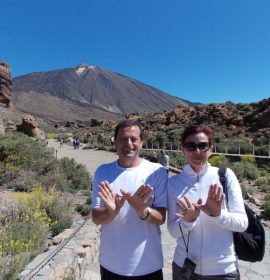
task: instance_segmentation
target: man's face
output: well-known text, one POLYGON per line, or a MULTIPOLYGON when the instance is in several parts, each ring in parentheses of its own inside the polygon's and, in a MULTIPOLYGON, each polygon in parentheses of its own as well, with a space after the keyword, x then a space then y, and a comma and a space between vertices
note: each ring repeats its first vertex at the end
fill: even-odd
POLYGON ((142 147, 143 142, 140 138, 140 130, 138 126, 130 126, 132 127, 121 128, 119 129, 117 137, 115 144, 115 146, 119 156, 119 160, 125 162, 125 161, 129 161, 133 159, 134 161, 139 158, 139 154, 142 147))

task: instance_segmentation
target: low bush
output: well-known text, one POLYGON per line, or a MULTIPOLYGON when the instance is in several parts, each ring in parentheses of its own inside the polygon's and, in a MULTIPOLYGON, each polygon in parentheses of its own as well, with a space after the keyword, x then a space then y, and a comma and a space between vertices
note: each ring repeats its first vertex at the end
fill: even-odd
POLYGON ((266 177, 259 177, 255 182, 257 186, 261 186, 266 185, 270 182, 268 182, 268 178, 266 177))
POLYGON ((246 198, 248 194, 251 195, 254 193, 254 189, 249 186, 250 185, 240 184, 242 192, 243 199, 244 198, 246 198))
POLYGON ((264 185, 260 187, 262 191, 266 193, 270 193, 270 185, 264 185))
POLYGON ((224 155, 213 155, 213 156, 208 159, 210 160, 208 160, 211 165, 221 168, 223 167, 227 167, 229 166, 229 162, 226 156, 224 155))
POLYGON ((270 218, 270 200, 268 200, 264 202, 263 205, 264 215, 268 218, 270 218))
POLYGON ((13 204, 9 203, 8 207, 1 203, 2 209, 1 207, 0 234, 0 270, 1 272, 0 279, 5 279, 16 280, 18 274, 30 260, 34 256, 42 252, 44 248, 44 242, 49 233, 51 220, 47 215, 45 209, 43 209, 39 203, 32 203, 30 208, 26 199, 23 199, 22 194, 20 194, 22 201, 13 204))
POLYGON ((58 139, 58 134, 50 133, 47 134, 47 139, 58 139))
POLYGON ((235 162, 233 163, 232 164, 232 169, 236 175, 239 181, 240 180, 241 182, 241 179, 242 181, 245 175, 245 167, 243 163, 239 162, 235 162))
POLYGON ((91 196, 90 196, 86 198, 86 203, 87 205, 91 205, 92 201, 92 200, 91 196))
POLYGON ((243 162, 255 163, 255 159, 254 156, 250 155, 244 155, 240 157, 240 161, 243 162))
POLYGON ((186 160, 183 154, 181 153, 176 157, 175 164, 176 162, 175 166, 179 168, 181 168, 186 164, 186 160))
POLYGON ((69 183, 68 188, 71 189, 77 189, 75 190, 84 189, 89 189, 90 181, 90 176, 85 167, 81 164, 77 164, 73 159, 64 158, 60 160, 60 162, 61 168, 67 179, 69 183))
POLYGON ((81 192, 84 196, 89 197, 91 196, 91 191, 89 190, 82 190, 81 192))
POLYGON ((236 162, 232 164, 232 169, 235 173, 237 177, 239 180, 243 180, 244 178, 252 180, 256 180, 260 175, 260 171, 256 166, 256 165, 249 162, 236 162))
POLYGON ((31 209, 35 207, 35 205, 39 205, 40 209, 41 209, 45 212, 47 216, 50 221, 50 226, 51 232, 54 236, 59 233, 65 229, 70 227, 72 223, 72 219, 70 213, 70 209, 69 205, 67 201, 64 197, 60 197, 60 193, 53 187, 48 190, 49 191, 44 191, 41 186, 37 186, 32 189, 30 193, 26 194, 27 193, 16 194, 17 199, 21 205, 25 205, 25 209, 31 209))
POLYGON ((23 134, 14 134, 16 135, 0 137, 0 181, 5 183, 10 188, 20 191, 27 191, 36 185, 42 185, 45 189, 49 189, 51 186, 55 186, 59 190, 70 190, 70 191, 89 188, 90 182, 90 176, 84 165, 78 164, 72 159, 64 158, 66 159, 56 160, 51 149, 47 149, 43 144, 23 134))
POLYGON ((245 174, 247 179, 256 180, 260 175, 260 170, 253 164, 249 162, 246 162, 245 165, 245 174))
POLYGON ((90 205, 86 204, 80 204, 76 206, 75 210, 83 216, 88 216, 90 213, 91 209, 90 205))

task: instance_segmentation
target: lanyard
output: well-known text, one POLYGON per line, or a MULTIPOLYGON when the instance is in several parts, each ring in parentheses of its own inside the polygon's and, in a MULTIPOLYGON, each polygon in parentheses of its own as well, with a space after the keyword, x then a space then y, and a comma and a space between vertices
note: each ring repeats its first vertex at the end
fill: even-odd
POLYGON ((184 237, 182 229, 180 224, 179 222, 179 226, 182 236, 186 250, 187 256, 188 258, 188 247, 189 243, 190 231, 188 231, 188 235, 187 244, 185 238, 184 237))

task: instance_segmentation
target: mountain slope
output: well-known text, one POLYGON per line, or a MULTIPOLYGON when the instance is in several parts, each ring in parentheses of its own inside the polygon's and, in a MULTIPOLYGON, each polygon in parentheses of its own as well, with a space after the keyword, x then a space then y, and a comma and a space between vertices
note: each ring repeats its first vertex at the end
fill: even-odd
POLYGON ((51 119, 64 120, 88 120, 91 118, 114 119, 123 117, 124 115, 136 112, 141 114, 173 109, 177 105, 185 105, 190 104, 189 102, 170 95, 160 90, 135 80, 99 67, 90 66, 82 64, 74 68, 70 68, 46 72, 34 73, 18 77, 13 79, 13 97, 16 108, 20 110, 51 119))

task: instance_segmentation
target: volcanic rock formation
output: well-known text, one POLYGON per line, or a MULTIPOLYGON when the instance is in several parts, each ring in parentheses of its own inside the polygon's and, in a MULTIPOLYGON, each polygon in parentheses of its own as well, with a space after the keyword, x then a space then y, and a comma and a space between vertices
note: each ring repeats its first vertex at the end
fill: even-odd
POLYGON ((25 114, 22 119, 22 123, 23 124, 17 125, 17 131, 22 132, 26 134, 31 137, 36 137, 42 139, 46 138, 45 137, 45 135, 43 131, 38 128, 38 123, 36 119, 32 116, 28 114, 25 114))
POLYGON ((0 104, 4 105, 10 109, 14 108, 11 91, 12 82, 11 75, 11 69, 9 65, 2 61, 0 61, 0 104))

